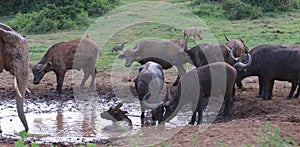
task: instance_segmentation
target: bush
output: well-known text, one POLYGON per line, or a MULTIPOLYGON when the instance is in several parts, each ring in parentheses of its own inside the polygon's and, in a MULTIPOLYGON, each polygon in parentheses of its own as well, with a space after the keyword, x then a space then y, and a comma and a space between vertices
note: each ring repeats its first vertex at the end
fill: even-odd
POLYGON ((41 10, 49 4, 53 4, 57 6, 58 7, 63 7, 73 5, 78 8, 82 9, 88 12, 89 15, 102 15, 106 13, 117 5, 120 4, 120 0, 79 0, 75 1, 71 0, 72 1, 66 0, 46 0, 48 1, 40 0, 34 0, 36 1, 30 0, 6 0, 5 2, 0 5, 0 16, 4 16, 13 15, 20 13, 25 14, 23 13, 28 13, 37 12, 41 10))
POLYGON ((259 132, 258 137, 263 141, 257 144, 259 145, 256 146, 263 147, 270 147, 268 146, 277 147, 282 147, 295 146, 299 146, 299 143, 296 141, 288 137, 286 137, 282 138, 280 135, 280 130, 278 126, 279 125, 275 125, 274 129, 272 129, 269 122, 266 122, 265 124, 265 128, 264 132, 259 132))
POLYGON ((253 5, 251 6, 261 7, 264 13, 265 12, 283 11, 288 11, 292 10, 297 7, 297 2, 299 8, 299 0, 273 0, 269 1, 265 0, 241 0, 244 2, 253 5))
POLYGON ((240 0, 225 0, 222 2, 222 6, 225 11, 225 16, 232 20, 237 20, 247 18, 255 19, 261 16, 262 16, 262 12, 260 8, 258 7, 252 6, 249 4, 245 3, 240 0))
POLYGON ((90 23, 89 20, 87 12, 86 12, 81 9, 75 7, 74 5, 70 6, 58 7, 54 4, 49 4, 39 12, 34 12, 26 14, 24 14, 18 13, 16 17, 10 21, 8 25, 9 25, 16 30, 21 32, 28 33, 37 33, 54 32, 60 30, 65 30, 77 28, 81 27, 86 26, 90 23))

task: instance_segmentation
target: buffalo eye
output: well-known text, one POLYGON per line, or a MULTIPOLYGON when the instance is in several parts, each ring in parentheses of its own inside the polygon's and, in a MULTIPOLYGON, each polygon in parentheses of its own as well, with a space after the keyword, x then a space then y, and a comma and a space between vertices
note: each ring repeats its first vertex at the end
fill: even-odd
POLYGON ((21 58, 20 54, 18 53, 14 55, 14 59, 16 60, 20 60, 21 58))

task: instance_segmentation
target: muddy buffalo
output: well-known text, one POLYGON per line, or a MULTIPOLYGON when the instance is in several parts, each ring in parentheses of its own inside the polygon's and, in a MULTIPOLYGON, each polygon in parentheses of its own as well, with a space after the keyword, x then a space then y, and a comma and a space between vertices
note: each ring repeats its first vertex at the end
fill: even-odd
POLYGON ((104 127, 104 130, 107 131, 114 132, 118 132, 127 131, 132 129, 132 121, 130 120, 126 114, 129 112, 125 111, 124 111, 119 108, 121 108, 123 104, 122 103, 118 103, 117 106, 112 106, 108 109, 110 110, 105 111, 100 114, 102 118, 113 121, 113 125, 108 126, 104 127))
POLYGON ((166 95, 166 92, 164 88, 164 73, 163 75, 162 67, 158 64, 154 62, 147 62, 147 63, 141 66, 139 70, 139 74, 137 76, 135 80, 135 86, 141 106, 141 120, 143 124, 145 116, 144 114, 146 109, 154 110, 152 109, 154 109, 161 104, 166 95))
POLYGON ((217 62, 215 63, 209 64, 192 70, 186 73, 181 79, 175 94, 165 105, 166 111, 163 117, 163 121, 167 121, 172 119, 176 115, 183 105, 191 101, 193 105, 193 113, 191 121, 188 123, 194 124, 196 120, 196 115, 198 112, 198 118, 197 125, 201 122, 202 118, 202 114, 203 108, 204 98, 208 98, 216 97, 219 101, 218 105, 222 105, 224 99, 225 104, 225 108, 223 114, 224 119, 229 119, 231 115, 231 110, 233 102, 234 92, 234 85, 236 78, 236 70, 230 65, 224 62, 217 62))
MULTIPOLYGON (((236 63, 235 66, 238 71, 237 82, 239 82, 243 79, 250 76, 258 76, 259 80, 259 91, 257 97, 268 100, 272 98, 272 93, 274 82, 274 80, 287 81, 292 82, 292 87, 290 92, 287 98, 292 98, 295 91, 299 81, 300 77, 300 67, 299 69, 300 61, 300 49, 298 46, 290 45, 261 45, 254 48, 249 52, 252 58, 252 65, 245 67, 240 64, 242 62, 248 62, 248 58, 246 57, 241 58, 241 62, 236 63)), ((298 91, 295 97, 299 97, 299 88, 298 91)))
POLYGON ((67 70, 74 69, 78 70, 83 69, 84 77, 81 82, 80 86, 82 89, 90 75, 92 77, 91 82, 89 88, 93 89, 94 85, 96 70, 95 66, 98 54, 100 50, 97 46, 92 40, 88 38, 83 38, 72 40, 67 42, 63 42, 57 43, 50 47, 46 53, 40 61, 36 64, 31 67, 32 71, 34 75, 33 84, 39 84, 45 73, 52 71, 56 74, 57 80, 57 87, 55 93, 58 97, 61 93, 65 74, 67 70))

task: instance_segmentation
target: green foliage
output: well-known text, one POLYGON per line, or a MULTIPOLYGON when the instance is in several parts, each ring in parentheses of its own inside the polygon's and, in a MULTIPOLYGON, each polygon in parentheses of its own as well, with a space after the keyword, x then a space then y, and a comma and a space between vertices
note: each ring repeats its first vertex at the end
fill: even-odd
POLYGON ((223 16, 224 15, 224 11, 221 5, 216 2, 205 2, 200 5, 194 5, 192 9, 192 12, 196 15, 201 17, 206 16, 212 17, 216 17, 218 18, 223 16))
POLYGON ((245 3, 240 0, 224 0, 222 3, 223 9, 226 11, 225 16, 230 19, 233 20, 238 20, 242 19, 247 18, 255 19, 261 16, 262 16, 262 12, 260 8, 258 7, 252 6, 249 4, 245 3))
POLYGON ((9 22, 9 25, 16 30, 21 32, 28 33, 36 33, 55 32, 59 30, 62 30, 77 29, 80 27, 86 26, 90 23, 89 20, 87 12, 86 12, 81 9, 77 8, 73 5, 72 6, 58 7, 54 4, 50 4, 38 12, 34 12, 26 14, 24 14, 18 13, 16 17, 9 22))
MULTIPOLYGON (((232 20, 238 20, 247 18, 254 19, 255 19, 262 16, 269 15, 270 15, 270 12, 292 11, 300 8, 300 1, 298 0, 274 0, 270 1, 264 0, 223 0, 224 1, 218 0, 192 0, 191 4, 194 8, 198 9, 193 11, 196 15, 201 16, 203 16, 203 14, 214 14, 213 12, 207 13, 207 9, 203 7, 208 4, 213 4, 210 7, 218 5, 222 6, 225 15, 224 16, 232 20)), ((215 11, 219 11, 221 10, 217 10, 215 11)))
POLYGON ((266 147, 270 146, 275 147, 281 147, 294 146, 298 146, 299 144, 295 141, 292 139, 287 137, 283 138, 280 137, 280 130, 278 126, 279 125, 275 125, 274 130, 272 130, 272 129, 269 122, 266 122, 265 125, 265 130, 263 134, 261 131, 258 135, 259 138, 262 139, 262 142, 257 145, 260 147, 266 147))
POLYGON ((41 10, 49 4, 53 4, 59 7, 63 7, 73 5, 78 8, 85 10, 90 15, 102 15, 106 13, 110 10, 116 5, 120 4, 120 0, 79 0, 75 1, 63 0, 46 0, 48 1, 40 0, 6 0, 6 2, 1 4, 0 7, 0 16, 4 16, 13 15, 18 13, 22 13, 23 14, 28 13, 37 12, 41 10))
POLYGON ((261 7, 264 12, 284 11, 288 11, 298 7, 299 9, 299 0, 273 0, 269 1, 265 0, 241 0, 244 2, 253 5, 251 6, 261 7))
POLYGON ((106 13, 121 2, 118 0, 80 0, 76 1, 58 0, 40 1, 30 2, 33 0, 25 0, 13 2, 16 0, 9 0, 8 3, 17 3, 20 5, 12 5, 2 9, 0 11, 0 15, 11 15, 17 13, 15 18, 11 20, 8 24, 13 28, 18 31, 25 33, 38 33, 55 32, 59 30, 69 30, 80 29, 88 26, 91 22, 89 16, 95 15, 100 16, 106 13), (8 12, 7 13, 1 12, 2 11, 8 12), (9 8, 13 6, 17 7, 9 8))

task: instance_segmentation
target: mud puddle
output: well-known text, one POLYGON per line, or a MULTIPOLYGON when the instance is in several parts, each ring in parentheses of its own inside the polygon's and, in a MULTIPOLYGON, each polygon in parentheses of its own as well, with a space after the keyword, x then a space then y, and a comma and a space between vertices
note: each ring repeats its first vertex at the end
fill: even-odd
MULTIPOLYGON (((119 98, 104 99, 98 96, 98 97, 89 99, 88 101, 76 101, 76 99, 64 100, 56 99, 50 100, 29 98, 24 101, 24 108, 28 123, 30 129, 28 133, 30 137, 25 141, 30 142, 35 142, 39 144, 45 144, 61 143, 68 144, 95 143, 107 143, 111 138, 115 138, 134 135, 141 131, 140 117, 140 104, 136 98, 126 98, 125 101, 119 98), (121 109, 129 112, 128 116, 132 120, 133 126, 131 131, 119 133, 108 132, 103 130, 104 127, 112 124, 112 121, 101 118, 100 113, 109 109, 110 106, 115 105, 121 101, 124 103, 121 109)), ((18 133, 24 129, 22 124, 18 117, 16 110, 16 104, 15 100, 3 98, 0 104, 0 124, 2 132, 0 135, 0 140, 7 142, 13 143, 19 138, 18 133)), ((191 116, 190 111, 185 113, 180 113, 170 122, 165 124, 164 129, 170 129, 187 124, 186 120, 187 120, 186 116, 191 116)), ((146 113, 146 117, 150 120, 151 118, 150 113, 146 113)))

